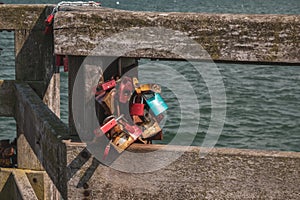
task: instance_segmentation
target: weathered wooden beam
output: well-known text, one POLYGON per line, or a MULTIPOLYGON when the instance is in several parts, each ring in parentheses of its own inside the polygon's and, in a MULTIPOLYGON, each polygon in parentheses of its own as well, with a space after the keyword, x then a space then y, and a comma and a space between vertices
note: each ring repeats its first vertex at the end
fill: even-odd
POLYGON ((28 5, 16 4, 1 4, 0 7, 0 30, 31 30, 33 29, 38 30, 42 32, 45 29, 44 24, 42 20, 46 18, 45 10, 50 10, 46 12, 48 12, 54 7, 49 5, 26 4, 28 5), (40 17, 43 16, 43 19, 40 17))
POLYGON ((9 176, 4 186, 1 190, 0 192, 1 198, 5 199, 16 200, 23 200, 28 199, 37 200, 39 199, 36 194, 24 170, 10 169, 0 169, 0 174, 9 174, 9 176))
POLYGON ((58 117, 48 108, 31 88, 25 83, 15 83, 16 97, 16 109, 19 110, 15 114, 19 134, 24 134, 25 137, 33 151, 55 185, 64 197, 66 193, 67 182, 65 174, 66 158, 66 148, 63 140, 68 139, 79 140, 75 138, 71 138, 68 134, 68 130, 64 123, 60 121, 58 117))
POLYGON ((19 199, 18 197, 22 197, 21 199, 28 199, 51 200, 60 199, 59 197, 55 198, 56 194, 52 192, 52 189, 48 186, 52 185, 50 181, 46 172, 42 171, 27 170, 12 168, 0 168, 0 195, 1 199, 19 199))
MULTIPOLYGON (((87 161, 83 159, 85 146, 67 144, 68 162, 73 171, 68 184, 68 199, 82 199, 86 198, 107 199, 258 199, 296 199, 300 198, 299 190, 300 178, 300 153, 294 152, 283 152, 219 148, 212 149, 206 157, 200 159, 199 155, 200 147, 195 147, 169 146, 164 150, 160 152, 162 160, 164 155, 175 155, 179 153, 183 153, 181 157, 169 165, 150 173, 131 173, 121 172, 105 166, 98 162, 91 156, 87 161)), ((134 144, 128 149, 135 153, 147 153, 161 149, 164 146, 156 145, 142 145, 134 144)), ((151 158, 145 157, 135 167, 146 165, 154 166, 159 163, 151 162, 151 158)), ((134 155, 131 157, 123 157, 124 170, 129 168, 131 161, 135 161, 134 155)))
POLYGON ((28 82, 50 108, 55 113, 60 117, 60 111, 59 74, 53 65, 53 34, 44 34, 45 25, 44 21, 51 12, 53 6, 41 5, 0 5, 0 20, 0 29, 13 30, 15 31, 15 48, 16 56, 15 60, 16 64, 16 80, 28 82))
POLYGON ((15 100, 14 92, 13 81, 6 81, 0 80, 0 116, 11 117, 13 117, 14 116, 15 100))
POLYGON ((187 55, 188 59, 207 59, 207 55, 197 52, 198 44, 202 46, 214 60, 221 61, 232 61, 284 63, 300 63, 300 34, 300 15, 269 15, 223 14, 184 13, 136 12, 101 8, 85 11, 84 9, 72 11, 62 11, 57 13, 55 20, 55 35, 54 39, 55 43, 55 53, 59 54, 74 55, 91 55, 95 46, 101 46, 102 49, 99 54, 105 56, 115 56, 122 52, 124 56, 138 58, 184 59, 182 55, 187 55), (185 37, 191 38, 194 42, 184 39, 185 37), (158 31, 152 27, 160 28, 158 31), (121 33, 126 34, 117 36, 121 33), (133 31, 125 32, 131 29, 133 31), (181 56, 175 53, 181 53, 181 56))

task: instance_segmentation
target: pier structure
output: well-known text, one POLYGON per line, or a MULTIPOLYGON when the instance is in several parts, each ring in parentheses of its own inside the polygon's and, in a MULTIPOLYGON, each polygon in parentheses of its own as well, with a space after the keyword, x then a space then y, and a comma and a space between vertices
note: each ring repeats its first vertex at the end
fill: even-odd
MULTIPOLYGON (((205 158, 199 157, 199 151, 206 148, 195 147, 169 146, 161 153, 182 153, 181 157, 166 167, 150 173, 131 174, 115 170, 100 163, 86 148, 86 144, 81 141, 74 127, 72 116, 72 99, 70 98, 69 127, 60 120, 60 82, 59 71, 54 65, 53 54, 68 56, 69 62, 69 97, 71 97, 76 74, 85 57, 96 47, 98 41, 131 28, 136 29, 158 27, 183 33, 198 42, 216 62, 235 62, 300 65, 300 15, 246 15, 222 14, 141 12, 125 11, 104 8, 90 8, 66 7, 56 14, 55 18, 53 34, 44 34, 45 25, 44 21, 53 9, 52 5, 5 5, 0 5, 0 30, 15 32, 15 58, 16 80, 11 81, 5 80, 0 81, 0 116, 15 118, 17 126, 17 138, 18 168, 0 168, 0 196, 9 199, 87 199, 289 199, 300 199, 300 153, 290 152, 232 149, 228 148, 213 148, 205 158)), ((130 51, 118 58, 118 62, 133 64, 138 58, 181 60, 181 57, 171 52, 164 52, 159 37, 150 44, 139 44, 148 48, 130 51)), ((163 145, 144 145, 134 144, 128 150, 135 152, 148 152, 161 149, 163 145)), ((173 48, 181 47, 191 54, 189 59, 197 58, 189 51, 192 47, 183 43, 175 34, 173 48)), ((126 50, 131 45, 129 40, 125 39, 120 47, 126 50)), ((102 55, 96 56, 118 56, 120 55, 102 55)))

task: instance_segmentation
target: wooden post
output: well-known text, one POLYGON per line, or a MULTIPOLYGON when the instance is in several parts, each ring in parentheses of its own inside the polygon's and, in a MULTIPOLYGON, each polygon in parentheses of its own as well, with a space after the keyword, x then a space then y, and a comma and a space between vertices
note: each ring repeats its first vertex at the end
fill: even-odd
MULTIPOLYGON (((33 7, 32 9, 36 11, 32 13, 31 18, 24 17, 24 20, 31 26, 25 27, 14 27, 15 35, 15 54, 16 80, 27 82, 50 109, 59 117, 60 115, 60 77, 58 72, 53 65, 53 34, 45 35, 44 32, 44 21, 48 14, 50 14, 52 8, 46 6, 42 7, 33 7)), ((23 131, 18 124, 17 130, 18 166, 19 168, 35 170, 44 170, 44 169, 28 142, 28 138, 26 138, 23 131)), ((44 176, 49 180, 47 183, 48 191, 44 198, 45 199, 59 199, 59 193, 47 175, 44 176)), ((26 112, 23 117, 26 117, 26 112)))

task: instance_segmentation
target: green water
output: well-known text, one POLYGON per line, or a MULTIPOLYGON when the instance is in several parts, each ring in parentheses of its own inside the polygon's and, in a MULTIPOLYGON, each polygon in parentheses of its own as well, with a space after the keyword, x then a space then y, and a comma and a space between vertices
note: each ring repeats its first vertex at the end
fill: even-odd
MULTIPOLYGON (((218 147, 247 148, 292 151, 300 151, 300 66, 269 66, 257 65, 223 64, 217 64, 221 74, 225 87, 227 99, 227 111, 225 123, 221 136, 217 144, 218 147)), ((256 0, 249 1, 237 0, 191 0, 187 1, 169 0, 165 1, 135 0, 124 0, 114 1, 104 0, 102 2, 103 6, 131 10, 168 11, 225 13, 290 14, 300 14, 300 0, 294 0, 283 1, 275 0, 266 0, 262 1, 256 0)), ((174 67, 188 79, 197 92, 197 97, 200 104, 200 120, 197 135, 194 141, 193 145, 201 145, 209 124, 211 111, 210 97, 204 80, 187 67, 187 63, 181 62, 171 62, 161 61, 160 63, 174 67)), ((13 33, 5 32, 0 32, 0 46, 3 50, 0 56, 0 79, 14 79, 14 64, 13 33)), ((178 103, 172 91, 165 89, 163 95, 169 106, 168 114, 168 118, 164 128, 165 136, 163 143, 168 143, 174 136, 178 128, 180 109, 178 109, 178 103)), ((61 72, 61 117, 64 122, 68 123, 67 73, 61 72)), ((0 139, 9 138, 11 139, 15 137, 15 125, 14 120, 7 118, 0 118, 0 139)), ((56 3, 60 1, 28 1, 26 3, 56 3)), ((22 1, 9 1, 1 0, 5 3, 25 3, 22 1)), ((146 60, 140 60, 141 64, 150 62, 146 60)), ((185 122, 187 127, 194 122, 185 122)), ((166 77, 170 80, 176 82, 172 77, 166 77)), ((178 88, 183 91, 186 88, 178 88)))

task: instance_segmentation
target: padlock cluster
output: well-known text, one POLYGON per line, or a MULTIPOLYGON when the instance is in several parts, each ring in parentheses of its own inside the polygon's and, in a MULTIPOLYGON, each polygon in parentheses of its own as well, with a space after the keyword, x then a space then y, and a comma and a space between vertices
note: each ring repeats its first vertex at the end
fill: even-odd
POLYGON ((98 138, 104 135, 110 140, 104 152, 103 159, 105 159, 108 154, 111 145, 120 153, 122 152, 133 143, 136 142, 147 144, 152 142, 152 140, 162 140, 162 130, 159 123, 164 117, 163 112, 169 108, 161 96, 161 87, 156 84, 139 84, 138 79, 135 77, 124 76, 121 79, 117 77, 107 81, 100 80, 94 91, 97 104, 100 105, 105 112, 105 116, 103 120, 99 119, 100 126, 94 130, 95 137, 98 138))
POLYGON ((16 147, 16 141, 15 141, 12 143, 9 142, 9 140, 1 140, 0 143, 0 167, 16 167, 17 162, 16 147))

